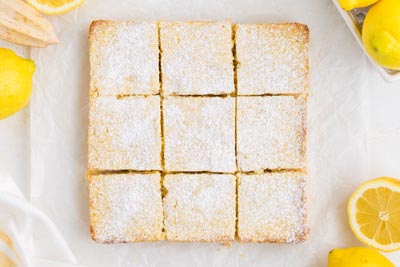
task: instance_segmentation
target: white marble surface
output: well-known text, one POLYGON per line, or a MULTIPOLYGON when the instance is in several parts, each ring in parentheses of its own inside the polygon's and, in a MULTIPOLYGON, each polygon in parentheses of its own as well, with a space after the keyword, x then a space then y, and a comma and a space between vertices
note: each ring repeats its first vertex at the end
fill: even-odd
MULTIPOLYGON (((92 266, 220 266, 303 266, 311 267, 326 266, 328 251, 333 248, 360 245, 351 232, 347 224, 346 205, 348 197, 361 181, 379 176, 388 175, 400 178, 400 84, 387 84, 369 63, 330 0, 214 1, 210 0, 138 1, 103 1, 87 0, 81 8, 65 15, 50 18, 56 29, 61 41, 59 45, 43 49, 28 50, 8 45, 18 50, 21 55, 30 55, 36 62, 35 86, 30 107, 7 119, 0 121, 0 173, 12 176, 23 191, 39 207, 48 214, 64 234, 81 264, 92 266), (242 245, 235 243, 230 247, 213 244, 193 244, 164 242, 148 244, 100 245, 91 241, 88 230, 87 184, 85 180, 88 77, 87 32, 90 21, 99 18, 129 19, 204 20, 231 18, 233 22, 267 22, 298 21, 309 25, 311 33, 311 92, 309 106, 309 124, 308 149, 310 180, 309 201, 311 234, 309 241, 299 245, 248 244, 242 245)), ((393 261, 400 262, 400 252, 387 254, 393 261)))

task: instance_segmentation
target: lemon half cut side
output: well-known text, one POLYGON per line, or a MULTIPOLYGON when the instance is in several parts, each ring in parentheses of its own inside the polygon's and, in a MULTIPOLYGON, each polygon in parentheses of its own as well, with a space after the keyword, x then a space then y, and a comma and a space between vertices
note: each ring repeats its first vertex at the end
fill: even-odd
POLYGON ((381 177, 363 183, 351 196, 348 203, 349 224, 356 237, 364 244, 379 250, 388 252, 395 251, 400 249, 400 181, 396 179, 388 177, 381 177))
POLYGON ((46 14, 53 15, 65 13, 72 10, 81 5, 84 1, 85 0, 26 0, 28 4, 29 4, 39 11, 46 14))

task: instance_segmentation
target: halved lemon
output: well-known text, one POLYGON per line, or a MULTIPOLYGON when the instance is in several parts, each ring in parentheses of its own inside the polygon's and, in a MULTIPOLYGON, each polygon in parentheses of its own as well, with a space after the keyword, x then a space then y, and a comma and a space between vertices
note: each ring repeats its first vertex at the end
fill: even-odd
POLYGON ((53 15, 65 13, 77 7, 82 4, 85 0, 26 0, 28 4, 29 4, 39 11, 42 12, 46 14, 53 15))
POLYGON ((348 203, 348 213, 350 226, 356 237, 364 244, 379 250, 388 252, 400 249, 400 180, 387 177, 381 177, 363 183, 351 196, 348 203))

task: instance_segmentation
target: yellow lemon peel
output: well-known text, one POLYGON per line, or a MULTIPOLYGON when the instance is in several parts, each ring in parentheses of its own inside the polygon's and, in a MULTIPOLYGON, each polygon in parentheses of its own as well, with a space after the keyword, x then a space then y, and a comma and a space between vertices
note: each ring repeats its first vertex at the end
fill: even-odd
POLYGON ((360 8, 369 6, 379 1, 380 0, 339 0, 339 2, 343 9, 347 10, 351 10, 355 8, 360 8))
POLYGON ((33 61, 19 57, 11 50, 4 48, 0 48, 0 59, 1 57, 0 66, 0 120, 15 113, 24 107, 28 102, 31 94, 32 86, 32 77, 35 70, 35 65, 33 61))
POLYGON ((377 63, 386 68, 396 70, 400 70, 400 1, 396 0, 381 0, 372 7, 368 12, 365 19, 362 30, 362 41, 367 52, 377 63))

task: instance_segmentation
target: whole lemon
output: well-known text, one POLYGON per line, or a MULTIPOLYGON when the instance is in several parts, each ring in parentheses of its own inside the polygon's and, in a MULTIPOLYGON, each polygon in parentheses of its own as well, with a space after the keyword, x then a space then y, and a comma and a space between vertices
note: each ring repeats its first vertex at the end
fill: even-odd
POLYGON ((329 252, 328 257, 328 267, 395 267, 395 265, 388 260, 388 259, 378 252, 376 250, 364 247, 352 247, 354 248, 336 249, 329 252))
POLYGON ((373 6, 371 8, 368 12, 362 28, 362 38, 365 48, 368 53, 377 63, 386 68, 396 70, 400 70, 400 0, 381 0, 373 6))
POLYGON ((16 55, 13 51, 4 48, 0 48, 0 120, 15 113, 24 107, 28 103, 32 89, 32 77, 35 70, 35 65, 33 61, 22 58, 16 55))
POLYGON ((350 10, 356 8, 366 7, 373 4, 377 2, 379 0, 339 0, 339 2, 343 9, 348 10, 350 10))

